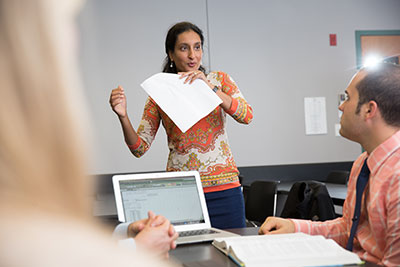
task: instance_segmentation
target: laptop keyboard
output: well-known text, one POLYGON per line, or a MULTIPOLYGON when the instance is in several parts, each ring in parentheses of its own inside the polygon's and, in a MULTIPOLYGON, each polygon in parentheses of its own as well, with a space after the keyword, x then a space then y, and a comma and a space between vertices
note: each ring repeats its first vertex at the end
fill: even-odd
POLYGON ((202 229, 204 230, 199 230, 187 231, 179 232, 179 237, 183 237, 194 236, 198 235, 211 234, 218 233, 217 231, 210 229, 202 229))

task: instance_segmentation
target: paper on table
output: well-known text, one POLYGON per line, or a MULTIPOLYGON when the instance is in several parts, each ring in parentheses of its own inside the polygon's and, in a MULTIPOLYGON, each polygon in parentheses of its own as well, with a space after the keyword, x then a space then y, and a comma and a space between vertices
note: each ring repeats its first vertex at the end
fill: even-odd
POLYGON ((222 101, 209 87, 205 82, 199 79, 195 80, 192 84, 188 83, 184 84, 184 79, 179 79, 180 75, 167 73, 158 73, 145 80, 141 85, 146 92, 161 108, 172 120, 182 132, 185 132, 200 120, 206 116, 218 106, 222 101))

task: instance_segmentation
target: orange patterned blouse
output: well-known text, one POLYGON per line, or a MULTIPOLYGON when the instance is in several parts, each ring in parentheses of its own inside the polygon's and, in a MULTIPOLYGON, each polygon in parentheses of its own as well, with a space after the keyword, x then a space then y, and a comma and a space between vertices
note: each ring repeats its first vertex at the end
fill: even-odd
POLYGON ((201 176, 204 192, 214 192, 229 189, 240 186, 238 178, 239 173, 229 146, 226 130, 226 112, 240 123, 249 124, 253 117, 252 107, 247 103, 237 86, 230 76, 223 72, 210 72, 206 78, 213 84, 232 97, 232 102, 230 110, 225 110, 219 106, 184 133, 183 134, 173 122, 150 97, 147 100, 144 109, 142 119, 137 131, 139 138, 136 144, 129 146, 132 153, 137 157, 141 157, 149 148, 154 139, 159 127, 161 120, 168 137, 168 146, 170 151, 167 164, 167 171, 181 171, 198 170, 201 176))

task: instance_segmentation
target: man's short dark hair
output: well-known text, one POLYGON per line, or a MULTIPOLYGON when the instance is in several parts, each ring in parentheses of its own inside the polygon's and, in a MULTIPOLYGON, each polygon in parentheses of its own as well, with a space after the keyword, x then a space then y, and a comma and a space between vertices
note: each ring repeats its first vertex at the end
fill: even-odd
POLYGON ((390 63, 380 63, 379 65, 372 67, 361 69, 367 73, 366 75, 356 86, 359 96, 359 100, 356 112, 358 114, 362 105, 370 101, 374 101, 376 102, 384 120, 388 125, 400 127, 400 66, 390 63))

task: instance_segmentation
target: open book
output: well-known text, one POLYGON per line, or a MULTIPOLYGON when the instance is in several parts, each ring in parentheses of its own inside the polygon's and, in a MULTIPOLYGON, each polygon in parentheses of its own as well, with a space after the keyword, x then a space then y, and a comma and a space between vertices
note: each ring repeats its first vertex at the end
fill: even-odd
POLYGON ((352 264, 361 264, 362 262, 356 254, 346 250, 340 246, 333 240, 324 238, 323 236, 313 236, 302 233, 294 233, 293 234, 267 235, 231 237, 219 239, 215 239, 212 244, 218 249, 224 253, 240 266, 252 267, 255 266, 323 266, 352 264))

